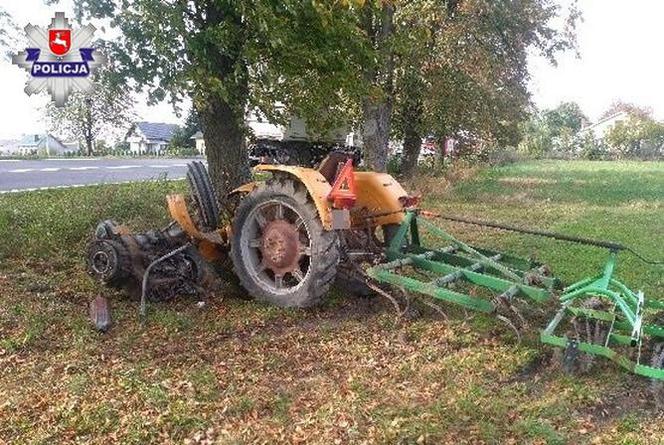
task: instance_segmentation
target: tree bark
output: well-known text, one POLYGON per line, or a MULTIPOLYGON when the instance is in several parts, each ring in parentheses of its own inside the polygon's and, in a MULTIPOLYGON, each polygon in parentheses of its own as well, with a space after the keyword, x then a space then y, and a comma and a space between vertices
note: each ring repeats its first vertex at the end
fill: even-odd
POLYGON ((445 160, 447 148, 447 137, 442 136, 438 138, 438 150, 436 150, 436 166, 442 169, 445 165, 445 160))
POLYGON ((241 14, 228 2, 208 2, 205 8, 205 29, 213 28, 215 31, 221 24, 233 31, 221 51, 218 44, 213 41, 206 41, 203 47, 188 48, 194 52, 191 56, 193 60, 203 58, 209 61, 207 71, 199 80, 194 97, 194 103, 199 116, 205 142, 209 173, 220 205, 226 209, 228 204, 227 194, 237 187, 251 180, 251 175, 245 141, 245 131, 244 116, 248 95, 248 70, 242 55, 242 49, 246 42, 246 35, 241 14), (210 80, 217 80, 225 86, 226 94, 214 91, 216 84, 210 80))
POLYGON ((91 157, 93 153, 93 148, 92 125, 93 125, 92 118, 92 109, 91 111, 92 104, 90 98, 86 98, 85 101, 86 110, 85 127, 85 139, 87 155, 91 157))
POLYGON ((417 127, 406 121, 404 131, 403 156, 401 170, 403 175, 409 177, 414 173, 421 150, 422 136, 419 132, 417 127))
POLYGON ((216 96, 207 97, 205 104, 197 108, 200 118, 206 146, 206 155, 208 162, 208 168, 219 202, 224 207, 227 203, 227 194, 238 186, 250 181, 251 177, 245 141, 243 115, 234 111, 232 107, 222 99, 216 96))
POLYGON ((422 92, 424 87, 417 71, 414 68, 410 73, 406 73, 403 84, 403 99, 401 104, 402 108, 400 112, 403 129, 404 142, 403 143, 403 157, 401 167, 402 174, 406 176, 410 176, 414 173, 421 150, 422 138, 423 102, 423 97, 422 92))
POLYGON ((394 5, 390 2, 384 2, 380 11, 376 14, 371 5, 366 5, 363 27, 371 38, 378 55, 377 65, 367 70, 364 75, 370 83, 378 88, 380 93, 375 97, 366 97, 363 102, 363 118, 362 139, 365 157, 364 161, 369 169, 386 172, 391 119, 393 104, 393 81, 394 55, 389 42, 393 32, 394 5))
POLYGON ((381 102, 375 102, 366 100, 363 109, 364 122, 362 134, 362 139, 365 155, 364 160, 367 167, 373 170, 382 172, 386 171, 388 156, 388 149, 390 130, 390 123, 392 106, 391 103, 381 102))

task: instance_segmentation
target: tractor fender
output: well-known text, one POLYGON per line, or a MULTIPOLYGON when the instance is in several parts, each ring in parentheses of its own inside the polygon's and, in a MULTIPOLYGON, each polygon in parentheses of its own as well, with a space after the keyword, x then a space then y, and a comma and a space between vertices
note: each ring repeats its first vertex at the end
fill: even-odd
POLYGON ((288 174, 296 179, 304 185, 315 204, 323 226, 325 230, 332 230, 332 215, 330 206, 327 198, 332 188, 323 175, 315 169, 295 166, 281 165, 267 165, 261 164, 255 167, 256 170, 274 173, 276 172, 288 174))

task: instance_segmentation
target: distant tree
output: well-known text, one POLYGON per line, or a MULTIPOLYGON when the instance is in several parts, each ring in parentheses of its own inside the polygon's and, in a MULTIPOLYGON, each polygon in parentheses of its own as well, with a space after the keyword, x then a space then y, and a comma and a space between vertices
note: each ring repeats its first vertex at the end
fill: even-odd
POLYGON ((605 137, 604 140, 608 147, 611 154, 620 159, 633 158, 649 158, 661 156, 664 145, 664 124, 660 123, 649 117, 644 117, 643 114, 631 114, 627 120, 618 122, 610 128, 605 137))
POLYGON ((596 139, 594 135, 590 130, 580 135, 578 139, 578 153, 580 157, 590 160, 598 160, 603 158, 606 154, 606 150, 602 142, 596 139))
POLYGON ((567 13, 550 0, 530 0, 523 2, 498 2, 483 0, 469 2, 451 1, 437 2, 421 0, 405 3, 397 12, 397 43, 407 42, 397 54, 396 127, 404 137, 404 170, 411 170, 420 148, 418 141, 424 136, 434 135, 440 148, 439 159, 444 159, 443 148, 448 137, 453 137, 465 151, 481 146, 496 144, 503 146, 517 144, 520 138, 519 124, 526 119, 530 98, 527 87, 528 75, 527 53, 534 51, 544 55, 553 63, 560 52, 575 49, 574 29, 579 13, 573 6, 567 13), (560 18, 566 24, 561 28, 552 24, 560 18))
POLYGON ((193 106, 189 112, 185 121, 183 132, 189 142, 188 143, 189 146, 194 146, 195 142, 191 138, 196 132, 201 131, 201 124, 198 112, 196 110, 193 106))
POLYGON ((550 110, 545 110, 542 114, 544 120, 551 131, 554 137, 559 136, 564 132, 576 134, 589 120, 582 111, 577 103, 573 102, 563 102, 555 108, 550 110))
POLYGON ((364 42, 357 24, 357 2, 327 2, 291 0, 274 1, 268 0, 244 1, 216 0, 165 1, 159 0, 76 0, 78 10, 85 15, 111 19, 111 25, 118 34, 114 52, 121 62, 119 72, 132 81, 137 89, 146 89, 152 102, 168 99, 177 104, 185 95, 191 98, 200 118, 205 138, 209 170, 220 200, 224 202, 227 192, 251 178, 245 142, 246 130, 244 121, 246 109, 258 109, 272 121, 294 113, 310 122, 331 124, 347 116, 337 111, 363 82, 357 75, 357 67, 370 61, 363 51, 364 42), (278 101, 285 105, 283 109, 276 107, 278 101))
POLYGON ((136 118, 133 111, 134 101, 129 91, 116 81, 113 71, 108 68, 95 73, 95 89, 92 94, 75 93, 71 94, 66 105, 62 107, 57 107, 50 101, 46 107, 46 116, 50 129, 65 137, 72 138, 83 143, 86 155, 92 156, 95 146, 95 141, 99 135, 126 127, 136 118))
POLYGON ((600 116, 600 120, 610 117, 620 112, 624 112, 631 116, 636 116, 643 119, 647 119, 652 117, 652 109, 648 107, 644 107, 620 100, 618 100, 613 102, 605 112, 600 116))
POLYGON ((530 119, 523 122, 520 127, 522 136, 518 148, 518 150, 530 156, 539 157, 544 156, 553 150, 553 144, 551 130, 546 121, 542 118, 540 113, 535 113, 530 119))
POLYGON ((520 128, 521 138, 519 149, 524 153, 535 156, 543 156, 553 151, 560 152, 570 152, 577 148, 579 141, 579 132, 588 119, 577 104, 573 102, 565 102, 552 109, 547 109, 534 113, 529 120, 521 124, 520 128))

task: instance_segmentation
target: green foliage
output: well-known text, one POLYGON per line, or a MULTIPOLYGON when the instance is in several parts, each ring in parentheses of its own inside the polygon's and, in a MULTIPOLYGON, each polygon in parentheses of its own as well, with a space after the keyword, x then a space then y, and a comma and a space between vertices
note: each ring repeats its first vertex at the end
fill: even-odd
POLYGON ((580 131, 582 127, 588 120, 576 102, 565 102, 552 109, 547 109, 533 114, 529 120, 522 122, 520 126, 521 138, 519 145, 520 151, 531 156, 538 157, 553 155, 571 154, 577 149, 580 142, 580 131))
POLYGON ((426 95, 429 99, 427 107, 432 129, 440 136, 450 135, 459 139, 496 141, 501 145, 516 145, 519 139, 519 123, 524 120, 529 99, 527 88, 527 57, 529 51, 539 51, 553 62, 559 52, 574 48, 573 30, 578 14, 575 9, 571 9, 565 18, 559 7, 549 1, 527 1, 527 5, 511 2, 476 1, 466 3, 451 15, 444 16, 444 25, 433 50, 437 55, 427 72, 431 76, 432 94, 426 95), (562 16, 566 20, 567 28, 560 30, 552 25, 552 21, 562 16))
POLYGON ((597 160, 604 159, 607 154, 606 149, 603 143, 597 140, 592 132, 585 132, 579 139, 579 155, 582 159, 593 160, 597 160))
MULTIPOLYGON (((85 148, 85 154, 92 155, 95 148, 95 141, 102 134, 127 127, 135 117, 133 110, 134 101, 129 92, 118 80, 111 65, 97 71, 94 76, 95 88, 92 93, 86 94, 78 92, 71 94, 66 105, 62 107, 56 107, 52 101, 48 103, 45 110, 49 128, 61 136, 79 141, 85 148)), ((97 44, 104 46, 103 42, 97 44)))
POLYGON ((620 121, 610 128, 605 137, 606 144, 609 148, 611 154, 618 159, 635 158, 645 159, 652 158, 657 158, 661 156, 664 145, 664 124, 654 120, 641 114, 631 114, 626 120, 620 121))
POLYGON ((542 111, 542 118, 546 124, 551 130, 553 137, 561 136, 565 132, 574 134, 578 132, 588 120, 578 104, 574 102, 563 102, 554 109, 542 111))
POLYGON ((152 102, 167 99, 176 103, 185 96, 191 96, 197 109, 215 95, 243 114, 246 107, 259 109, 268 117, 279 120, 293 112, 321 126, 324 121, 339 121, 338 107, 346 104, 348 94, 356 90, 357 81, 354 68, 362 51, 351 3, 347 5, 292 1, 284 2, 240 2, 222 1, 211 3, 203 1, 181 2, 163 2, 159 0, 137 0, 128 2, 93 0, 78 3, 80 13, 96 17, 109 17, 113 27, 121 31, 121 38, 114 42, 110 51, 117 63, 118 72, 125 78, 135 80, 137 88, 146 88, 152 102), (286 107, 275 107, 278 101, 286 107))

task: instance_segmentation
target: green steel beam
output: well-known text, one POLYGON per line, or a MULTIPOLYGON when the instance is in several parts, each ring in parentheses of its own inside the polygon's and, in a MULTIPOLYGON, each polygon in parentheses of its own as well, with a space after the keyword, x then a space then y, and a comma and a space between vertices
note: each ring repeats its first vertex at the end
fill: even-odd
POLYGON ((383 270, 378 267, 374 267, 367 270, 367 274, 378 281, 402 287, 411 291, 422 293, 438 299, 457 304, 467 308, 483 312, 489 313, 493 312, 495 308, 493 304, 487 300, 468 296, 445 288, 435 286, 412 278, 399 275, 387 270, 383 270))
POLYGON ((409 258, 414 266, 438 274, 448 274, 458 272, 463 274, 464 279, 476 285, 486 287, 501 293, 507 291, 514 285, 518 286, 520 292, 524 295, 538 302, 543 302, 550 299, 552 294, 547 290, 520 283, 515 283, 505 279, 478 272, 474 272, 466 269, 454 266, 441 262, 433 261, 423 256, 410 254, 398 254, 397 258, 402 259, 409 258))
MULTIPOLYGON (((584 342, 578 342, 578 349, 583 352, 594 355, 602 356, 613 361, 625 369, 638 375, 660 380, 664 380, 664 368, 656 368, 631 361, 629 358, 606 346, 584 342)), ((540 335, 540 339, 542 343, 564 348, 568 345, 569 339, 565 336, 558 336, 546 333, 546 331, 542 331, 540 335)))

